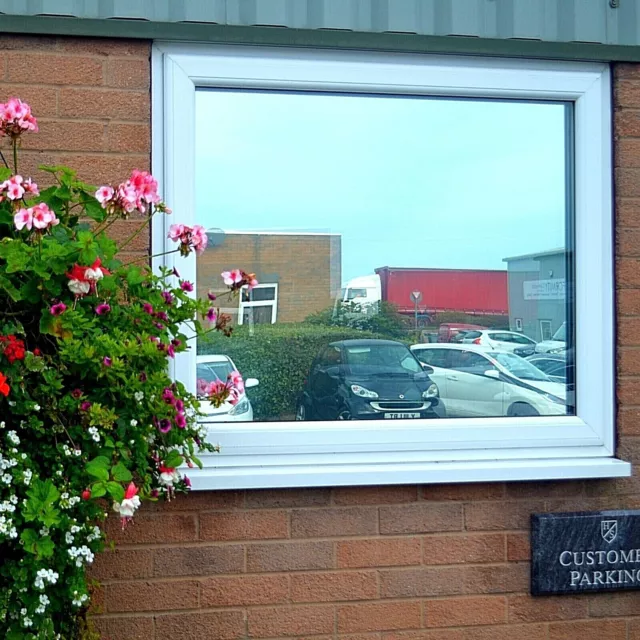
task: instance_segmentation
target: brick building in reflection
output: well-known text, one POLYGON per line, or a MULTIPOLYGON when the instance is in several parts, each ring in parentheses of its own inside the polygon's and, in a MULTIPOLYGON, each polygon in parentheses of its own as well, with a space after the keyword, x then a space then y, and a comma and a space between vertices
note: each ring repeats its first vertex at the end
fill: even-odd
POLYGON ((257 324, 301 321, 311 314, 329 308, 333 304, 341 282, 341 236, 336 234, 279 232, 209 232, 207 249, 197 262, 197 297, 204 297, 210 289, 217 292, 222 290, 221 272, 236 267, 255 273, 260 283, 252 292, 243 291, 240 297, 222 304, 222 311, 231 314, 235 323, 244 324, 251 322, 257 324))

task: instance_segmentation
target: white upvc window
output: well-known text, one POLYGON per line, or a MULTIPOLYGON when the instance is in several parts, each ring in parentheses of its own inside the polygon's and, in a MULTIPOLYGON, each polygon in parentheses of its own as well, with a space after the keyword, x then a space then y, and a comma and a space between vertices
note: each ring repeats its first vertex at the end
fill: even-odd
POLYGON ((275 324, 277 317, 278 285, 274 283, 272 284, 260 283, 250 290, 246 285, 241 289, 239 297, 238 320, 238 325, 249 324, 275 324))
MULTIPOLYGON (((329 404, 305 407, 317 419, 292 421, 293 410, 275 419, 254 403, 255 422, 208 423, 209 437, 222 451, 204 458, 205 468, 191 476, 195 489, 498 481, 630 476, 630 465, 615 458, 611 115, 610 72, 606 64, 533 60, 157 43, 153 55, 153 168, 173 216, 153 226, 154 253, 172 249, 164 226, 176 222, 222 228, 230 205, 253 190, 276 199, 273 211, 253 210, 241 199, 242 214, 227 222, 234 229, 244 215, 251 232, 266 218, 275 232, 293 226, 342 232, 340 248, 301 248, 294 263, 300 264, 300 253, 340 260, 340 274, 328 274, 321 294, 343 304, 351 287, 364 291, 357 300, 361 311, 371 301, 391 300, 403 315, 407 333, 429 349, 430 308, 455 309, 455 302, 438 303, 424 286, 409 285, 396 301, 389 298, 392 274, 384 252, 396 241, 399 226, 406 225, 406 244, 393 255, 417 272, 443 269, 457 278, 456 264, 414 263, 414 247, 419 245, 426 256, 450 253, 445 228, 460 234, 459 255, 478 262, 457 271, 486 269, 506 292, 482 314, 483 297, 469 305, 471 324, 490 329, 489 314, 503 313, 503 331, 513 327, 536 340, 549 309, 557 311, 552 328, 565 327, 566 357, 572 359, 573 380, 567 381, 562 412, 507 410, 509 391, 532 393, 532 380, 514 383, 500 363, 489 366, 483 386, 510 379, 502 393, 502 409, 488 409, 482 417, 463 417, 442 387, 439 400, 442 413, 424 420, 419 410, 391 411, 371 420, 321 418, 329 404), (436 210, 430 193, 447 188, 456 196, 469 191, 480 203, 483 185, 511 164, 532 162, 526 122, 518 146, 530 155, 511 158, 484 142, 489 159, 466 168, 463 161, 477 152, 472 141, 454 138, 456 130, 467 131, 475 108, 496 109, 496 126, 509 122, 510 106, 536 105, 553 115, 563 133, 542 154, 561 148, 561 189, 548 211, 525 211, 527 203, 553 200, 544 180, 559 181, 549 166, 540 166, 540 175, 525 168, 528 188, 515 193, 516 174, 509 174, 490 198, 508 213, 500 220, 480 211, 436 210), (319 176, 308 201, 296 201, 297 226, 277 208, 288 181, 273 186, 273 176, 316 159, 316 165, 291 177, 292 184, 324 166, 342 171, 341 156, 319 163, 314 145, 323 144, 323 117, 343 104, 352 109, 340 131, 344 155, 364 146, 357 130, 362 123, 372 144, 398 122, 408 128, 385 138, 391 149, 385 171, 401 165, 419 187, 423 180, 425 202, 407 201, 420 192, 393 175, 398 205, 386 215, 387 226, 371 236, 377 202, 390 194, 379 190, 385 175, 360 176, 375 169, 376 146, 362 150, 362 167, 352 161, 354 189, 361 197, 329 222, 330 208, 324 207, 314 220, 303 208, 333 189, 343 189, 335 199, 336 207, 349 191, 338 174, 329 181, 319 176), (422 160, 442 133, 434 123, 424 143, 431 115, 409 121, 414 113, 439 113, 445 119, 457 109, 468 115, 450 128, 450 145, 434 159, 422 160), (566 295, 523 296, 523 282, 566 278, 566 295), (429 181, 431 172, 459 164, 466 177, 463 185, 445 173, 429 181), (375 102, 392 115, 374 126, 366 119, 375 102), (214 149, 230 128, 241 133, 227 148, 214 149), (360 219, 360 237, 338 226, 348 219, 360 219), (255 133, 267 108, 272 110, 264 123, 270 147, 255 133), (482 260, 507 237, 514 249, 498 247, 488 266, 482 260), (307 126, 310 142, 300 139, 302 117, 314 117, 307 126), (541 228, 538 246, 528 244, 529 229, 541 228), (350 267, 349 256, 357 254, 368 268, 350 267), (541 225, 539 215, 553 215, 558 224, 541 225), (244 139, 239 126, 229 126, 237 117, 249 129, 244 139), (482 242, 483 251, 471 252, 472 242, 482 242), (208 182, 219 171, 225 174, 219 183, 208 182), (562 274, 555 262, 561 244, 562 274), (561 242, 550 243, 557 226, 561 242), (518 291, 523 311, 512 299, 518 291), (412 158, 416 173, 402 159, 412 158), (201 219, 205 209, 215 218, 201 219)), ((176 358, 172 374, 196 389, 196 352, 176 358)), ((444 361, 446 374, 468 374, 473 369, 445 359, 421 362, 435 380, 444 361)), ((450 351, 467 348, 459 329, 451 322, 440 326, 450 351)), ((343 347, 335 362, 363 362, 369 347, 343 347)), ((182 277, 196 281, 196 258, 175 258, 182 277)), ((486 348, 511 351, 500 362, 527 356, 505 341, 486 348)), ((260 245, 262 271, 286 276, 286 263, 266 267, 266 250, 260 245)), ((325 304, 324 298, 309 296, 307 308, 315 313, 325 304)), ((283 281, 271 307, 285 306, 283 281)), ((260 378, 259 392, 274 390, 253 370, 245 373, 260 378)), ((515 149, 505 134, 494 146, 515 149)), ((488 135, 482 115, 478 120, 478 136, 488 135)), ((544 137, 545 130, 532 123, 533 137, 544 137)), ((559 398, 546 392, 540 395, 551 406, 559 398)), ((258 272, 253 264, 225 265, 258 272)), ((278 332, 287 324, 282 311, 278 318, 278 332)), ((308 385, 307 371, 300 374, 300 385, 308 385)), ((241 311, 259 303, 239 302, 241 311)), ((482 336, 470 349, 482 350, 482 336)), ((163 264, 174 265, 172 254, 163 264)))

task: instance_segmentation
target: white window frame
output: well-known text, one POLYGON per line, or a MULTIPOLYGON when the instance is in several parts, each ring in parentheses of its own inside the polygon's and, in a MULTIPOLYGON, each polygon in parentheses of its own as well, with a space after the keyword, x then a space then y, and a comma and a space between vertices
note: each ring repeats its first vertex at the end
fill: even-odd
MULTIPOLYGON (((173 248, 165 238, 171 222, 195 223, 195 93, 197 87, 256 88, 361 92, 396 94, 495 97, 573 102, 575 115, 576 307, 577 416, 467 419, 329 422, 210 423, 208 438, 221 446, 221 453, 204 457, 205 469, 190 475, 195 489, 206 489, 527 480, 629 476, 630 464, 614 458, 614 373, 611 112, 609 68, 606 64, 495 58, 391 54, 332 50, 156 43, 153 55, 153 168, 173 216, 159 220, 153 227, 154 251, 173 248)), ((195 389, 195 353, 177 357, 171 373, 195 389)), ((175 259, 182 276, 195 280, 195 258, 175 259)), ((173 265, 173 255, 162 264, 173 265)))
POLYGON ((245 309, 259 307, 271 306, 271 324, 275 324, 277 317, 278 291, 278 283, 260 283, 254 287, 254 289, 265 288, 274 288, 274 296, 273 300, 248 301, 248 302, 242 300, 242 294, 247 288, 246 284, 242 289, 239 296, 238 319, 238 325, 244 325, 244 320, 243 318, 245 309))

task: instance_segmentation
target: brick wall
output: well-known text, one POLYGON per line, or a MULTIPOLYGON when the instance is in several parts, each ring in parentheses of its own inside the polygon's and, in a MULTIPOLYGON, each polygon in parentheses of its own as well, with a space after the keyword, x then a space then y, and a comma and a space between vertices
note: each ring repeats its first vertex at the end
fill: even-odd
MULTIPOLYGON (((331 307, 340 286, 341 256, 339 235, 305 234, 230 234, 212 234, 210 243, 203 255, 198 258, 197 269, 198 297, 205 297, 209 290, 219 291, 221 284, 220 273, 231 267, 239 267, 256 274, 259 281, 265 284, 278 284, 277 322, 292 322, 301 321, 311 314, 331 307)), ((235 301, 233 307, 221 308, 224 312, 232 314, 235 322, 239 303, 235 301)))
MULTIPOLYGON (((96 592, 97 624, 105 638, 116 640, 287 638, 358 640, 640 640, 640 592, 532 599, 528 594, 528 521, 531 512, 613 508, 640 508, 640 488, 637 478, 603 481, 220 492, 196 493, 166 505, 147 505, 124 533, 113 518, 107 527, 118 548, 97 558, 94 574, 103 584, 96 592)), ((149 47, 145 43, 59 39, 0 38, 0 95, 17 94, 33 103, 44 133, 29 140, 29 162, 70 162, 88 179, 121 179, 131 167, 148 165, 149 47)), ((620 65, 615 74, 618 339, 619 455, 640 464, 640 115, 640 66, 620 65)))

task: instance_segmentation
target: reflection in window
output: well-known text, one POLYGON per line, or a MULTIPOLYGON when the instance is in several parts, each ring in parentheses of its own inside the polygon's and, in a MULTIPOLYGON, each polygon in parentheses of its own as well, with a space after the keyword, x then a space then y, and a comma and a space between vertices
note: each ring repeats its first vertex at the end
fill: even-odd
POLYGON ((260 377, 260 386, 249 391, 255 420, 319 420, 553 415, 574 414, 572 196, 571 106, 565 103, 251 90, 199 89, 196 95, 196 221, 209 229, 209 246, 197 263, 198 296, 220 287, 219 272, 236 266, 255 273, 260 284, 221 304, 234 323, 234 339, 213 335, 200 341, 197 353, 231 357, 243 376, 260 377), (554 375, 547 375, 535 360, 544 353, 563 358, 554 375))

